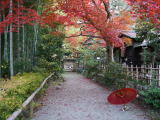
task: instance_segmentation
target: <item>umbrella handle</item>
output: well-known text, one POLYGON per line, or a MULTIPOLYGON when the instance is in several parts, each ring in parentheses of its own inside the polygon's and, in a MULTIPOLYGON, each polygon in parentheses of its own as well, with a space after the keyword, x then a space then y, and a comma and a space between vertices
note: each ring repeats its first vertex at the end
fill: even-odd
MULTIPOLYGON (((121 94, 115 94, 125 103, 124 97, 126 93, 125 94, 121 93, 123 94, 119 93, 121 94)), ((124 105, 125 107, 125 104, 124 105)))
POLYGON ((123 111, 127 111, 127 107, 126 104, 124 104, 122 110, 123 111))
POLYGON ((127 94, 124 92, 118 92, 120 93, 116 93, 116 96, 120 97, 121 98, 122 98, 127 94))

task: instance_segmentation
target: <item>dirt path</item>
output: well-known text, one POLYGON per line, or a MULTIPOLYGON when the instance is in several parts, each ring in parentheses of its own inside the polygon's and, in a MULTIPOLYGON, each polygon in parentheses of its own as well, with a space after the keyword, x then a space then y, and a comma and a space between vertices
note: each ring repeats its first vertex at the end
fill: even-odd
POLYGON ((111 92, 99 86, 91 81, 76 73, 66 73, 65 75, 64 73, 64 78, 66 81, 62 86, 62 88, 57 90, 52 86, 50 86, 47 92, 47 94, 43 99, 42 101, 43 105, 40 109, 40 110, 35 113, 33 119, 31 120, 150 120, 145 117, 145 116, 144 112, 139 109, 141 108, 139 108, 133 104, 129 104, 130 110, 125 112, 121 110, 122 106, 116 106, 109 104, 106 100, 106 98, 109 94, 111 92))

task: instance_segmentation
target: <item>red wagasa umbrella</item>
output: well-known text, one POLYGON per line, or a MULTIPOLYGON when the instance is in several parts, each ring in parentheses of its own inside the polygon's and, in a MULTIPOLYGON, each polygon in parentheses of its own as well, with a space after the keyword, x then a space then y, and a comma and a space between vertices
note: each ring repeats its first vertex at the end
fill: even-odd
POLYGON ((123 88, 118 90, 117 90, 113 92, 109 95, 107 99, 108 99, 108 101, 112 104, 118 105, 122 104, 126 104, 130 102, 135 99, 137 95, 137 91, 135 89, 131 88, 123 88))

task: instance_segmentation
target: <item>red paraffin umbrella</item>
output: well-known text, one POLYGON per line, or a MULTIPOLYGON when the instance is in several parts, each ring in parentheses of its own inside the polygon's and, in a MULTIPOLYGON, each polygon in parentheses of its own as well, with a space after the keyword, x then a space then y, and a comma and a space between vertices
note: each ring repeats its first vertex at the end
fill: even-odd
POLYGON ((126 104, 130 102, 135 99, 137 95, 137 91, 135 89, 131 88, 123 88, 119 90, 117 90, 115 91, 110 94, 107 99, 108 99, 108 101, 112 104, 118 105, 121 104, 126 104))

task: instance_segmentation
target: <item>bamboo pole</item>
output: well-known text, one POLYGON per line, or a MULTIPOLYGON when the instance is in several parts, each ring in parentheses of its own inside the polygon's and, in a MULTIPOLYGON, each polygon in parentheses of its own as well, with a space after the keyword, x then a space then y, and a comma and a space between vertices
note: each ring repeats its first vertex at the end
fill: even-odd
MULTIPOLYGON (((13 25, 11 22, 10 27, 10 76, 13 76, 14 74, 13 60, 13 35, 12 28, 13 30, 13 25)), ((10 0, 10 13, 12 17, 13 11, 13 2, 14 1, 10 0)))

